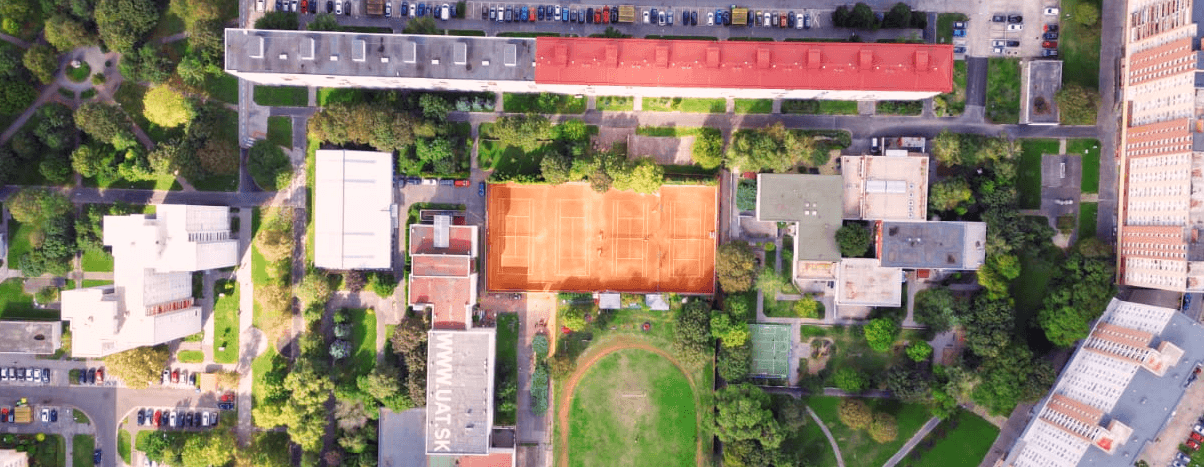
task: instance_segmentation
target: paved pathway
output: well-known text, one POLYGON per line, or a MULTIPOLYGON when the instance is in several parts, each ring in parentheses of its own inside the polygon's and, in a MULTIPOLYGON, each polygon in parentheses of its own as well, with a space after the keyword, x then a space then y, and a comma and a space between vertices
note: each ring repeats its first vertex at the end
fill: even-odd
POLYGON ((893 467, 899 463, 920 441, 938 425, 942 421, 937 417, 932 417, 887 461, 882 467, 893 467))
POLYGON ((24 49, 28 49, 31 45, 31 44, 19 38, 6 34, 0 33, 0 40, 8 42, 24 49))
MULTIPOLYGON (((70 188, 63 191, 77 204, 86 204, 90 203, 111 204, 118 201, 136 205, 173 203, 239 207, 248 208, 270 203, 278 205, 293 205, 304 201, 287 196, 280 198, 276 196, 278 192, 260 192, 250 193, 197 191, 191 192, 156 190, 79 188, 70 188)), ((8 185, 0 189, 0 199, 5 199, 26 186, 8 185)))
POLYGON ((239 291, 239 341, 240 345, 239 356, 239 366, 240 376, 238 388, 237 405, 238 409, 237 434, 239 444, 245 447, 249 444, 253 430, 251 412, 253 372, 250 362, 262 351, 258 348, 253 348, 252 343, 263 343, 257 346, 265 349, 270 343, 262 342, 266 340, 263 333, 253 327, 254 305, 254 286, 252 278, 251 252, 252 230, 252 209, 244 208, 239 210, 239 251, 243 253, 236 273, 239 291))
POLYGON ((807 411, 813 420, 821 429, 827 438, 836 457, 838 467, 844 467, 844 463, 841 451, 834 438, 827 427, 824 423, 809 406, 806 406, 807 411))

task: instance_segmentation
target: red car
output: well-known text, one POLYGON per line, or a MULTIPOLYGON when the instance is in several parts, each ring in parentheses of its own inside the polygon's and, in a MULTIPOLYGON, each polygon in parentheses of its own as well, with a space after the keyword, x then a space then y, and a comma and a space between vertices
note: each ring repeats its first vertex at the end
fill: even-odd
POLYGON ((171 379, 172 383, 178 383, 179 381, 179 370, 173 370, 171 374, 171 379))
POLYGON ((454 180, 454 186, 457 187, 466 187, 470 186, 470 182, 467 180, 458 179, 454 180))
POLYGON ((1194 451, 1198 450, 1200 446, 1198 442, 1189 439, 1185 444, 1193 451, 1194 451))
POLYGON ((1043 41, 1042 43, 1042 47, 1048 49, 1056 49, 1058 45, 1056 41, 1043 41))
POLYGON ((535 8, 531 8, 529 12, 529 17, 528 21, 533 22, 537 20, 537 13, 535 8))
POLYGON ((308 11, 308 0, 301 0, 300 5, 300 11, 304 13, 308 11))
POLYGON ((161 426, 161 421, 162 411, 160 410, 156 410, 153 416, 153 423, 156 427, 161 426))
POLYGON ((610 15, 610 7, 608 6, 604 6, 602 16, 602 23, 607 24, 605 23, 609 23, 610 15))
POLYGON ((1203 436, 1198 433, 1194 431, 1190 433, 1190 438, 1195 441, 1198 442, 1204 442, 1204 436, 1203 436))

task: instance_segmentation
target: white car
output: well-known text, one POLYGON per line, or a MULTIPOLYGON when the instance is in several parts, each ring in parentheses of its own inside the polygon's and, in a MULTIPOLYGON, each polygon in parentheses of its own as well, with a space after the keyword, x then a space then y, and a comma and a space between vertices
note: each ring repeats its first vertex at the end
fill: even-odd
POLYGON ((1049 16, 1058 16, 1059 12, 1059 8, 1050 7, 1044 9, 1044 15, 1049 16))
POLYGON ((175 411, 171 411, 170 413, 169 422, 169 426, 174 427, 180 426, 178 425, 177 412, 175 411))
POLYGON ((1005 47, 1006 45, 1006 41, 1004 40, 992 40, 991 45, 992 43, 992 47, 1005 47))
POLYGON ((412 18, 416 16, 416 11, 417 3, 411 3, 409 6, 409 12, 408 16, 412 18))
POLYGON ((343 13, 342 1, 340 0, 336 0, 335 3, 335 14, 338 15, 342 15, 343 13))
POLYGON ((209 412, 203 412, 202 414, 201 425, 203 427, 208 427, 210 424, 210 416, 209 412))
POLYGON ((40 421, 44 423, 48 423, 49 421, 49 410, 45 408, 43 408, 40 413, 40 421))
POLYGON ((648 24, 650 23, 650 14, 648 10, 644 10, 646 11, 643 11, 643 23, 648 24))
POLYGON ((553 17, 558 20, 561 18, 562 11, 560 5, 556 5, 554 8, 554 13, 553 17))
POLYGON ((449 4, 443 4, 440 9, 440 18, 445 21, 449 19, 450 9, 449 4))
POLYGON ((392 15, 392 11, 391 2, 386 2, 384 8, 384 16, 389 19, 392 15))
POLYGON ((766 11, 763 16, 763 26, 766 27, 770 27, 771 25, 771 13, 767 11, 766 11))
POLYGON ((292 0, 291 5, 291 11, 294 12, 298 12, 299 10, 299 1, 297 0, 292 0))
POLYGON ((795 19, 796 29, 804 29, 804 17, 803 13, 796 13, 795 15, 795 19))
POLYGON ((994 47, 993 49, 993 53, 1001 55, 1004 53, 1004 48, 1002 47, 994 47))
POLYGON ((709 26, 713 26, 714 24, 714 12, 708 12, 707 15, 707 25, 709 26))
POLYGON ((1023 29, 1023 24, 1013 23, 1015 24, 1009 24, 1007 30, 1010 31, 1019 31, 1023 29))

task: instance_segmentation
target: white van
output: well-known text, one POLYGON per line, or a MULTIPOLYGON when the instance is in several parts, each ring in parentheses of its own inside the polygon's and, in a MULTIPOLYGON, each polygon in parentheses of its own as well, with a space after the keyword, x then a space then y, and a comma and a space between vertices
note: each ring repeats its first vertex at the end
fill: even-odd
POLYGON ((440 11, 440 18, 445 21, 449 19, 450 10, 450 6, 447 4, 442 4, 440 11))

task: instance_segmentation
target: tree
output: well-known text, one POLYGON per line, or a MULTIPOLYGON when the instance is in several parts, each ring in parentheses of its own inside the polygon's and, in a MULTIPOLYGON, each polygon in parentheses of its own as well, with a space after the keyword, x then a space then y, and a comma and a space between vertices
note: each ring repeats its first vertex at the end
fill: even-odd
POLYGON ((590 312, 589 308, 582 306, 572 306, 562 310, 559 315, 558 324, 572 331, 582 331, 586 325, 586 320, 585 315, 590 312))
POLYGON ((419 17, 409 21, 403 29, 403 34, 411 34, 434 35, 440 33, 433 19, 429 17, 419 17))
MULTIPOLYGON (((1067 83, 1057 92, 1056 97, 1061 123, 1065 125, 1092 125, 1096 123, 1099 101, 1098 92, 1084 87, 1076 83, 1067 83)), ((1088 5, 1094 9, 1094 5, 1088 5)))
POLYGON ((184 443, 180 453, 181 462, 184 467, 204 467, 225 465, 233 461, 236 450, 233 433, 227 430, 219 430, 189 436, 184 443))
POLYGON ((144 116, 152 123, 168 128, 177 127, 189 122, 192 112, 191 106, 182 94, 165 85, 159 85, 152 88, 145 93, 143 100, 144 116))
POLYGON ((88 29, 86 25, 82 22, 63 14, 57 14, 46 20, 44 34, 47 42, 61 52, 66 52, 82 46, 90 46, 96 44, 96 38, 88 29))
POLYGON ((923 369, 917 365, 900 364, 892 366, 884 375, 883 384, 898 399, 911 403, 922 403, 928 400, 932 386, 932 373, 923 369))
POLYGON ((1075 6, 1073 14, 1075 21, 1085 26, 1090 27, 1095 25, 1099 22, 1100 14, 1099 8, 1096 5, 1089 2, 1081 2, 1075 6))
MULTIPOLYGON (((552 125, 545 117, 537 115, 519 115, 498 118, 490 131, 490 136, 495 139, 503 146, 511 146, 521 149, 526 152, 532 151, 539 147, 540 141, 550 139, 552 125)), ((411 24, 418 20, 412 20, 411 24)))
POLYGON ((455 171, 454 162, 454 154, 452 150, 450 142, 445 138, 419 138, 416 142, 416 157, 424 164, 428 163, 432 165, 436 173, 449 174, 455 171))
POLYGON ((849 20, 851 13, 847 5, 840 5, 834 10, 832 17, 833 26, 838 27, 849 27, 849 20))
POLYGON ((691 152, 693 161, 698 164, 703 168, 709 170, 719 167, 723 162, 723 141, 722 134, 717 131, 709 131, 705 130, 695 137, 691 152))
POLYGON ((961 139, 959 135, 944 130, 933 139, 932 144, 932 152, 939 165, 950 167, 958 166, 962 163, 961 144, 961 139))
POLYGON ((712 315, 710 322, 711 333, 714 338, 719 340, 723 347, 739 347, 745 345, 749 336, 748 325, 742 321, 733 320, 727 313, 717 312, 712 315))
POLYGON ((39 164, 39 171, 46 180, 53 184, 57 184, 66 183, 72 172, 69 155, 61 152, 51 152, 45 156, 39 164))
POLYGON ((928 360, 933 355, 933 349, 931 345, 923 341, 919 341, 910 344, 906 349, 906 353, 910 359, 918 363, 928 360))
POLYGON ((868 428, 868 432, 871 438, 881 444, 893 441, 897 438, 898 432, 897 421, 892 415, 881 412, 873 414, 873 418, 868 428))
POLYGON ((73 110, 63 104, 48 103, 37 110, 38 121, 33 133, 47 148, 58 151, 67 149, 76 145, 77 130, 73 121, 73 110))
POLYGON ((794 168, 803 160, 803 156, 810 154, 814 149, 814 142, 811 137, 802 135, 796 131, 785 128, 779 123, 769 127, 752 130, 741 130, 734 132, 726 154, 729 166, 744 171, 754 171, 769 170, 780 173, 786 172, 794 168))
POLYGON ((15 35, 19 30, 20 25, 24 23, 30 19, 36 6, 30 0, 9 0, 11 1, 0 2, 0 17, 12 22, 16 27, 14 31, 5 26, 5 32, 15 35))
POLYGON ((111 375, 120 380, 127 386, 136 389, 142 389, 160 380, 160 373, 166 366, 170 356, 166 344, 150 347, 140 347, 107 356, 104 360, 111 375))
POLYGON ((285 11, 269 11, 254 22, 254 29, 283 30, 296 30, 300 29, 299 19, 296 13, 285 11))
POLYGON ((993 300, 981 293, 966 310, 961 322, 966 330, 966 343, 968 348, 977 355, 981 357, 990 358, 997 356, 1001 349, 1007 345, 1011 338, 1014 328, 1014 311, 1009 301, 1005 300, 993 300))
POLYGON ((325 13, 320 13, 314 17, 314 19, 308 23, 306 29, 312 31, 338 31, 340 26, 338 25, 337 20, 333 14, 325 13))
POLYGON ((675 333, 675 346, 682 355, 708 353, 712 348, 710 322, 710 316, 711 312, 709 303, 701 300, 693 300, 683 306, 681 310, 677 313, 675 333))
POLYGON ((624 171, 620 174, 611 173, 614 179, 613 187, 618 190, 649 194, 658 192, 664 180, 664 168, 658 164, 650 157, 641 157, 632 163, 629 170, 624 171))
POLYGON ((30 106, 37 97, 37 93, 33 86, 27 82, 5 79, 7 80, 0 80, 0 114, 9 115, 17 114, 30 106))
POLYGON ((90 178, 94 176, 102 170, 107 161, 103 152, 94 150, 89 146, 80 146, 73 151, 71 155, 71 162, 73 170, 82 176, 90 178))
POLYGON ((553 152, 544 155, 540 163, 542 176, 546 182, 556 185, 571 181, 575 181, 572 177, 572 158, 559 152, 553 152))
POLYGON ((292 165, 288 157, 279 146, 267 140, 257 140, 248 152, 248 169, 256 184, 261 188, 268 191, 275 191, 287 187, 292 175, 292 165))
POLYGON ((784 437, 779 425, 770 408, 770 397, 761 388, 748 384, 729 385, 715 393, 716 417, 716 436, 725 443, 740 441, 757 441, 767 449, 775 449, 779 447, 784 437))
POLYGON ((904 3, 900 2, 894 5, 883 17, 882 28, 906 28, 910 26, 912 13, 910 6, 904 3))
POLYGON ((751 249, 746 242, 736 241, 723 244, 717 249, 715 269, 718 281, 723 290, 728 293, 736 293, 745 291, 750 289, 756 272, 755 265, 755 258, 751 249))
POLYGON ((1059 272, 1054 279, 1037 318, 1040 325, 1051 343, 1068 348, 1078 340, 1086 337, 1090 330, 1090 323, 1099 317, 1107 306, 1116 289, 1114 285, 1115 269, 1110 257, 1089 257, 1076 250, 1062 265, 1059 272))
POLYGON ((832 376, 832 380, 835 385, 842 390, 849 393, 858 393, 865 389, 869 383, 865 375, 853 368, 849 367, 843 367, 836 370, 832 376))
POLYGON ((869 407, 860 399, 847 397, 842 399, 838 405, 838 417, 843 424, 854 430, 859 430, 868 427, 872 420, 872 413, 869 407))
POLYGON ((12 218, 23 224, 38 225, 46 223, 49 219, 64 216, 72 210, 72 204, 65 196, 58 192, 35 188, 24 188, 10 197, 6 203, 12 218))
POLYGON ((39 44, 35 44, 27 50, 23 56, 23 65, 43 84, 52 84, 59 69, 58 52, 51 46, 39 44))
POLYGON ((899 325, 894 321, 888 318, 874 318, 863 328, 866 339, 871 349, 880 352, 888 351, 898 335, 900 331, 899 325))
POLYGON ((984 287, 988 296, 992 299, 1004 299, 1008 297, 1011 281, 1020 275, 1020 265, 1019 260, 1015 255, 999 253, 987 256, 984 266, 979 271, 977 275, 978 283, 984 287))
POLYGON ((305 276, 297 287, 296 294, 302 308, 307 308, 312 305, 317 304, 323 304, 328 301, 332 291, 330 281, 330 277, 323 272, 312 268, 305 276))
POLYGON ((554 127, 555 131, 558 135, 557 139, 571 141, 587 141, 590 136, 589 126, 585 124, 584 120, 574 118, 566 121, 554 127))
POLYGON ((424 93, 419 96, 419 106, 422 110, 423 117, 428 120, 440 123, 444 123, 448 115, 453 109, 452 104, 446 99, 436 94, 428 93, 424 93))
POLYGON ((973 199, 973 192, 970 188, 968 183, 965 179, 959 178, 946 178, 931 185, 929 196, 929 207, 934 211, 950 211, 956 209, 963 203, 970 203, 973 199))
POLYGON ((816 319, 822 318, 823 305, 818 301, 809 297, 803 297, 803 298, 794 302, 792 309, 796 316, 801 318, 816 319))
POLYGON ((136 52, 122 55, 120 59, 119 66, 121 73, 125 79, 135 81, 148 81, 154 84, 162 83, 171 77, 171 60, 159 53, 158 49, 148 44, 138 48, 136 52))
POLYGON ((869 230, 862 224, 858 222, 851 222, 844 225, 837 230, 835 234, 835 239, 840 249, 842 257, 846 257, 855 258, 864 256, 869 250, 872 240, 869 230))
POLYGON ((192 86, 197 86, 203 83, 209 75, 209 70, 204 62, 198 57, 191 55, 182 58, 176 67, 176 74, 179 75, 183 82, 192 86))
POLYGON ((564 352, 558 352, 551 355, 548 359, 549 370, 552 377, 559 379, 565 377, 573 373, 576 369, 576 360, 564 352))
POLYGON ((77 127, 97 140, 102 142, 109 143, 119 150, 127 149, 137 144, 126 116, 122 110, 115 105, 100 103, 91 102, 81 105, 75 112, 74 119, 77 127))
POLYGON ((152 0, 98 0, 95 9, 95 19, 101 40, 112 49, 122 53, 127 53, 133 50, 137 42, 141 40, 142 36, 151 30, 158 21, 160 15, 157 7, 152 0))
POLYGON ((756 288, 761 291, 764 295, 771 298, 775 298, 777 294, 785 290, 790 285, 787 278, 782 275, 772 268, 766 267, 760 271, 756 279, 756 288))
POLYGON ((1018 403, 1036 399, 1042 396, 1052 384, 1055 376, 1051 363, 1043 359, 1035 358, 1026 345, 1012 342, 1001 349, 995 357, 986 359, 977 371, 980 380, 971 393, 971 397, 974 402, 985 407, 991 415, 1003 415, 1011 412, 1018 403))
POLYGON ((847 20, 847 27, 857 29, 877 30, 879 26, 878 21, 871 7, 864 3, 858 2, 853 8, 847 20))
POLYGON ((935 332, 942 332, 951 328, 957 321, 961 304, 948 288, 941 287, 925 289, 915 295, 914 316, 915 321, 925 325, 935 332))
POLYGON ((725 345, 720 348, 715 365, 719 375, 730 384, 742 381, 748 376, 751 366, 751 344, 746 341, 742 346, 731 346, 725 345))

